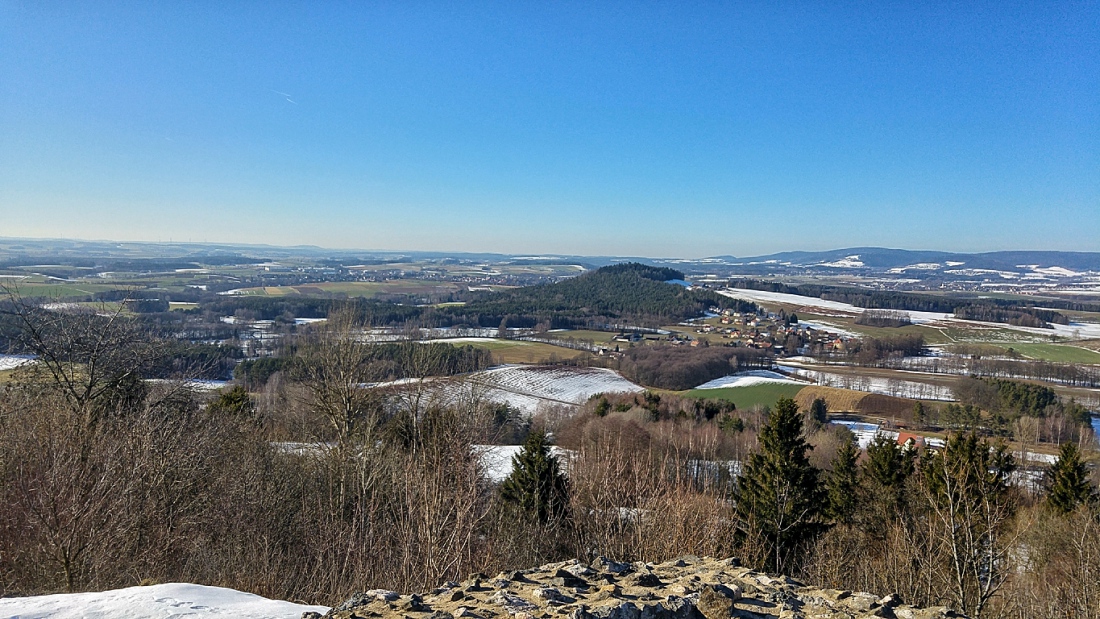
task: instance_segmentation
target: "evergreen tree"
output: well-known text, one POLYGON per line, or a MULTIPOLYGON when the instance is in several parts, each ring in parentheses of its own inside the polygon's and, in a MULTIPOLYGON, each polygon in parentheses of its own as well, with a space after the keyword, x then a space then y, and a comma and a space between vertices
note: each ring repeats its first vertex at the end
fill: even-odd
POLYGON ((904 487, 906 482, 914 472, 916 451, 898 445, 896 441, 880 434, 868 445, 866 462, 863 467, 863 475, 873 499, 880 506, 890 511, 901 509, 904 498, 904 487))
POLYGON ((536 429, 529 434, 522 448, 512 459, 512 471, 501 487, 501 496, 505 501, 541 524, 559 523, 568 520, 568 482, 560 467, 558 459, 551 454, 549 440, 544 430, 536 429))
POLYGON ((859 486, 857 462, 859 454, 859 450, 853 441, 847 441, 838 450, 832 464, 832 470, 826 483, 827 491, 827 514, 833 521, 843 523, 850 523, 857 506, 857 494, 859 486))
POLYGON ((213 417, 222 417, 227 416, 239 419, 251 419, 255 414, 255 410, 252 404, 249 393, 243 386, 237 385, 229 389, 221 391, 216 399, 208 405, 207 412, 213 417))
POLYGON ((823 398, 815 398, 810 407, 810 415, 812 419, 821 424, 827 423, 827 419, 828 409, 826 400, 823 398))
POLYGON ((926 410, 922 402, 918 401, 914 404, 913 415, 913 422, 919 425, 924 425, 927 417, 926 410))
POLYGON ((802 438, 803 420, 796 403, 788 398, 780 398, 759 435, 760 449, 749 456, 734 492, 741 536, 757 551, 764 566, 773 572, 785 572, 797 564, 800 552, 825 528, 820 515, 825 503, 825 495, 818 480, 818 471, 810 465, 807 454, 812 447, 802 438))
POLYGON ((1066 442, 1061 447, 1059 457, 1057 461, 1053 463, 1047 472, 1048 495, 1046 501, 1047 505, 1062 514, 1067 514, 1073 511, 1080 505, 1089 503, 1095 498, 1095 494, 1090 484, 1084 462, 1082 462, 1079 450, 1074 442, 1066 442))

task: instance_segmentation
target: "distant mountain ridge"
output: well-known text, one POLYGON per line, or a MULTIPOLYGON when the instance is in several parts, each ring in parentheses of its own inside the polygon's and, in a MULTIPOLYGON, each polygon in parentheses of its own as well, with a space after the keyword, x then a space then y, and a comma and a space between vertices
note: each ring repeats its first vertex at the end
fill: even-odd
POLYGON ((353 263, 357 260, 447 260, 540 263, 565 262, 579 264, 591 269, 623 262, 638 262, 697 272, 718 266, 727 271, 732 267, 744 267, 747 272, 760 272, 779 267, 872 272, 892 269, 938 271, 981 269, 993 271, 1028 272, 1024 265, 1034 265, 1041 269, 1060 268, 1078 272, 1085 271, 1100 272, 1100 252, 1013 250, 974 253, 870 247, 855 247, 821 251, 788 251, 758 256, 741 257, 725 255, 694 259, 669 257, 661 258, 634 256, 589 256, 573 254, 536 253, 512 254, 495 252, 358 250, 325 248, 308 245, 288 246, 236 243, 130 242, 70 239, 39 239, 0 237, 0 262, 39 260, 70 262, 83 259, 127 258, 225 260, 234 257, 272 259, 303 257, 353 263))
MULTIPOLYGON (((733 256, 721 256, 715 257, 727 263, 763 263, 771 261, 798 266, 828 266, 852 257, 857 257, 850 262, 862 262, 862 268, 876 269, 906 268, 916 265, 938 265, 942 268, 954 268, 1004 270, 1016 271, 1024 265, 1036 265, 1040 267, 1059 267, 1080 271, 1100 271, 1100 252, 1043 251, 1039 250, 968 253, 924 250, 907 250, 876 247, 857 247, 814 252, 804 251, 791 251, 753 257, 738 258, 733 256)), ((861 268, 854 265, 848 268, 861 268)))

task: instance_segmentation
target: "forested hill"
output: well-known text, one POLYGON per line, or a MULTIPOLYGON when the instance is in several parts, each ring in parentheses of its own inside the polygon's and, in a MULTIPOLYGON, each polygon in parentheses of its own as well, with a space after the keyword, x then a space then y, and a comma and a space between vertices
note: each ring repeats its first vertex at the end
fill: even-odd
POLYGON ((620 323, 627 323, 643 326, 657 326, 700 316, 710 307, 730 308, 739 311, 756 311, 755 304, 727 298, 709 291, 689 289, 666 281, 683 279, 683 273, 669 268, 654 267, 637 263, 625 263, 606 267, 564 281, 475 296, 463 307, 447 308, 454 314, 484 325, 493 319, 500 320, 507 318, 509 326, 529 326, 549 322, 553 328, 620 323))

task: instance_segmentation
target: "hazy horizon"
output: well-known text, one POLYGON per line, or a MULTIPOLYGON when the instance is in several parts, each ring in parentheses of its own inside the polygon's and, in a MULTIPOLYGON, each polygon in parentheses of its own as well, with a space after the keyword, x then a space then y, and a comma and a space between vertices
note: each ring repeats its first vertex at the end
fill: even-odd
POLYGON ((450 255, 473 254, 496 254, 505 256, 524 257, 553 256, 587 258, 636 258, 658 260, 697 260, 721 257, 731 257, 739 259, 758 258, 787 253, 822 253, 867 250, 878 250, 920 252, 932 252, 963 255, 1008 252, 1051 252, 1100 254, 1100 251, 1075 250, 1003 248, 979 252, 972 252, 953 249, 918 247, 895 247, 870 245, 808 249, 801 247, 791 247, 760 254, 659 255, 635 254, 590 254, 548 251, 544 252, 508 252, 489 249, 476 251, 454 250, 446 248, 409 248, 387 249, 364 247, 335 247, 310 244, 285 245, 259 242, 255 243, 230 241, 158 240, 140 239, 136 240, 68 237, 16 237, 0 236, 0 241, 23 241, 39 243, 62 242, 142 245, 187 246, 201 247, 206 246, 270 248, 288 250, 298 249, 347 253, 437 254, 450 255))

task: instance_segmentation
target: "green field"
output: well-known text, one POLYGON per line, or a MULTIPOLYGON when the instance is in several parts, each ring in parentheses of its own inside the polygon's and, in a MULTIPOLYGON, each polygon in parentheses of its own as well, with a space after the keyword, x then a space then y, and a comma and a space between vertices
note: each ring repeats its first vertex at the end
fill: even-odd
POLYGON ((716 389, 695 389, 684 392, 685 396, 694 398, 707 399, 719 399, 733 402, 738 409, 749 409, 757 405, 772 406, 781 397, 793 398, 804 386, 800 385, 780 383, 764 383, 756 385, 716 389))
POLYGON ((1057 344, 1032 343, 1011 344, 1012 348, 1026 357, 1054 362, 1067 363, 1100 364, 1100 353, 1076 346, 1057 344))
POLYGON ((539 342, 508 340, 492 340, 488 341, 466 342, 454 342, 456 346, 469 345, 479 348, 490 350, 500 363, 511 364, 541 364, 556 359, 568 359, 584 353, 580 351, 539 342))
POLYGON ((125 288, 123 285, 105 284, 65 283, 24 283, 19 284, 14 290, 22 297, 37 297, 58 298, 85 297, 100 292, 125 288))

